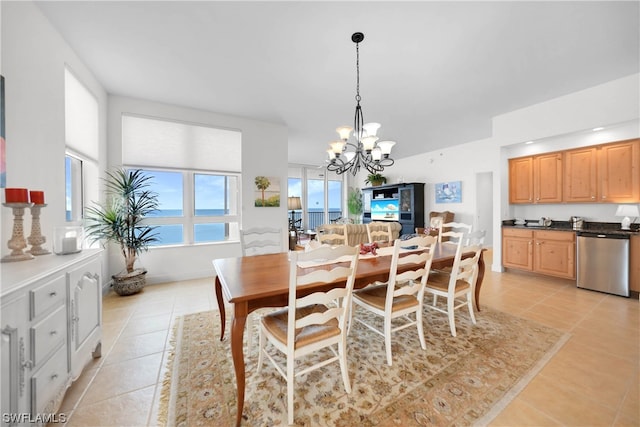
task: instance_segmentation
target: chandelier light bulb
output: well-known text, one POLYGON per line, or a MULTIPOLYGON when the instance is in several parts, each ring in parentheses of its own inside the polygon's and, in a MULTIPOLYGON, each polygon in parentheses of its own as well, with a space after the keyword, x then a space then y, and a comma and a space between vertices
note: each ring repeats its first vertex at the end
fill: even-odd
POLYGON ((375 162, 379 162, 382 158, 382 152, 380 148, 378 147, 377 147, 373 149, 371 153, 372 158, 375 162))
POLYGON ((345 143, 344 141, 334 141, 330 143, 331 149, 336 155, 340 155, 344 149, 345 143))
POLYGON ((348 126, 341 126, 336 129, 341 139, 346 142, 349 138, 353 128, 348 126))
POLYGON ((338 155, 335 153, 334 153, 332 149, 327 149, 326 152, 328 153, 329 159, 330 160, 334 160, 338 155))
POLYGON ((379 123, 367 123, 362 126, 366 134, 365 136, 376 136, 378 130, 381 126, 381 124, 379 123))
POLYGON ((375 146, 375 142, 379 139, 375 136, 365 136, 366 137, 363 137, 361 143, 362 141, 363 149, 368 153, 372 151, 375 146))
POLYGON ((385 156, 386 159, 390 155, 392 148, 396 143, 395 141, 390 141, 387 140, 383 141, 379 141, 376 145, 381 149, 381 153, 385 156))

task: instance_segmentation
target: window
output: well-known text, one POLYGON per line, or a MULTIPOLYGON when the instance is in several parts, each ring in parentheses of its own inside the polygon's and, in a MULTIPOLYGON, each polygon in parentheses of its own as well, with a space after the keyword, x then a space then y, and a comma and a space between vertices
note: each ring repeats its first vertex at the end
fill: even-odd
POLYGON ((236 196, 239 190, 239 177, 235 175, 225 175, 210 173, 187 171, 165 171, 144 169, 145 173, 152 176, 150 189, 158 194, 159 211, 148 217, 148 223, 158 227, 159 240, 154 246, 178 245, 200 243, 223 242, 234 238, 234 232, 239 222, 236 196))
POLYGON ((65 218, 67 222, 81 223, 83 216, 82 210, 85 200, 98 200, 98 148, 99 144, 98 129, 98 102, 91 92, 79 81, 69 69, 65 69, 65 137, 66 143, 65 166, 65 218))
MULTIPOLYGON (((319 225, 333 221, 343 216, 344 186, 343 177, 332 172, 328 172, 324 169, 301 167, 289 167, 288 196, 302 196, 303 214, 303 228, 308 229, 314 229, 319 225)), ((296 219, 299 218, 298 213, 294 213, 296 219)))
POLYGON ((239 240, 240 201, 241 132, 237 131, 175 121, 124 114, 122 120, 123 160, 128 167, 142 169, 153 177, 152 190, 158 194, 159 212, 147 220, 149 224, 158 226, 160 240, 155 246, 183 245, 239 240))

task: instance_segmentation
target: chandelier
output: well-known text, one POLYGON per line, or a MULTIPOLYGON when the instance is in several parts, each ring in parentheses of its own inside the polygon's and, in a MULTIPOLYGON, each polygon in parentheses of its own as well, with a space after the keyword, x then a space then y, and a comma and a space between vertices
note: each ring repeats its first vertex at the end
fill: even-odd
POLYGON ((377 132, 381 125, 377 123, 364 123, 362 109, 360 104, 361 98, 359 90, 359 43, 363 41, 365 35, 359 31, 351 35, 351 39, 356 45, 356 94, 355 99, 357 103, 355 110, 354 127, 342 126, 336 129, 341 139, 329 143, 331 148, 327 150, 329 157, 329 162, 327 166, 327 170, 342 174, 349 171, 355 176, 362 166, 372 174, 382 172, 385 168, 393 165, 394 161, 390 156, 391 149, 395 145, 395 141, 378 141, 377 132), (348 142, 352 131, 355 142, 348 142))

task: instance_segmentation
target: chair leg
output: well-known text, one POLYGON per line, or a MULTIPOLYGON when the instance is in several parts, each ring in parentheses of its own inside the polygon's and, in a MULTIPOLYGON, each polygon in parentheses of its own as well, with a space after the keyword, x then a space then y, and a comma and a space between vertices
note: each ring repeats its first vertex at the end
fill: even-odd
POLYGON ((387 361, 388 365, 392 367, 392 362, 391 339, 391 319, 385 317, 384 324, 384 333, 385 345, 387 361))
POLYGON ((257 372, 260 372, 262 367, 263 359, 263 352, 265 344, 265 337, 264 333, 262 329, 262 325, 260 323, 259 334, 259 340, 258 357, 257 368, 257 372))
POLYGON ((292 355, 288 355, 287 358, 287 406, 288 424, 291 425, 294 423, 294 380, 295 382, 294 368, 295 360, 292 355))
POLYGON ((422 314, 422 306, 420 306, 418 310, 417 312, 416 310, 416 319, 419 338, 422 350, 426 350, 426 344, 424 336, 424 332, 422 314))
POLYGON ((447 304, 448 308, 447 309, 449 320, 451 333, 453 337, 456 337, 455 319, 454 314, 455 316, 454 309, 454 304, 455 302, 453 297, 449 297, 451 298, 447 298, 447 304))
POLYGON ((474 311, 474 301, 473 294, 468 292, 467 297, 467 303, 471 320, 473 324, 476 324, 476 321, 474 311))
POLYGON ((338 350, 340 358, 339 362, 343 380, 344 385, 346 393, 351 393, 351 389, 349 377, 347 368, 346 347, 346 336, 338 345, 338 350))

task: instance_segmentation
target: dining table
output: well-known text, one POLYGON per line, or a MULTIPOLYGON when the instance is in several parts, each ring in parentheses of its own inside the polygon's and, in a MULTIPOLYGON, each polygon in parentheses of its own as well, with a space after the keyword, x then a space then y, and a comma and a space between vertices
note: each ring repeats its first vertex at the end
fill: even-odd
MULTIPOLYGON (((226 320, 225 301, 233 304, 233 316, 231 324, 231 352, 237 383, 237 407, 236 426, 241 425, 245 394, 245 366, 243 348, 243 339, 247 315, 257 309, 269 307, 285 307, 288 303, 289 279, 289 252, 218 259, 212 261, 216 273, 215 284, 215 292, 221 318, 221 330, 220 341, 224 340, 226 320)), ((360 289, 376 281, 387 281, 391 264, 391 255, 372 256, 368 254, 360 256, 357 267, 354 289, 360 289)), ((445 243, 436 244, 431 269, 440 269, 453 266, 457 246, 445 243)), ((478 273, 474 296, 476 309, 480 312, 479 295, 485 271, 485 263, 481 252, 478 267, 478 273)), ((311 286, 306 286, 303 293, 309 294, 321 288, 311 286)), ((474 256, 474 252, 462 253, 462 258, 474 256)))

